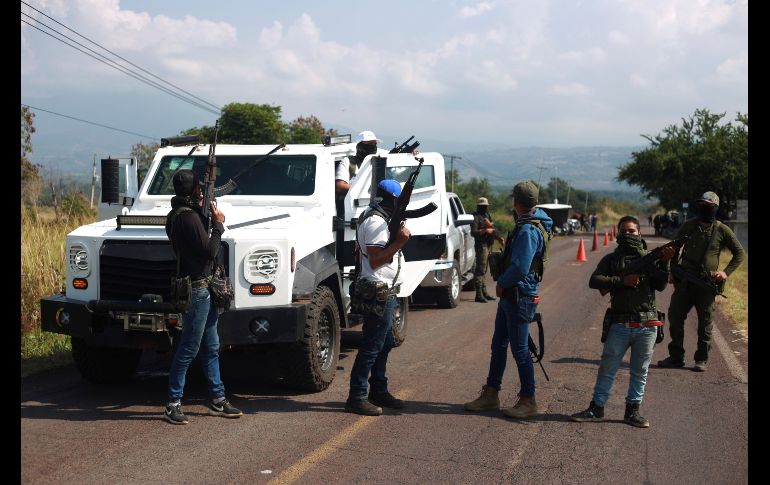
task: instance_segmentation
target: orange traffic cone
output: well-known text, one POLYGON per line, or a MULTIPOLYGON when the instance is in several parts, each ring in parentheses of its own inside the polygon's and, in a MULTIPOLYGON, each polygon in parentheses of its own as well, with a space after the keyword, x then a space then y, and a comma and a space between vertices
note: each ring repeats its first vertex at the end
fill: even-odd
POLYGON ((598 235, 596 231, 594 231, 593 234, 593 240, 591 252, 599 250, 598 249, 598 235))
POLYGON ((577 262, 586 262, 587 260, 585 252, 584 243, 582 238, 580 242, 576 259, 577 262))
POLYGON ((605 230, 603 246, 608 246, 608 234, 605 230))
POLYGON ((612 228, 612 239, 614 240, 616 237, 617 236, 616 231, 616 226, 613 225, 612 228))
POLYGON ((614 227, 613 226, 613 231, 610 232, 609 239, 610 241, 614 241, 615 239, 614 227))

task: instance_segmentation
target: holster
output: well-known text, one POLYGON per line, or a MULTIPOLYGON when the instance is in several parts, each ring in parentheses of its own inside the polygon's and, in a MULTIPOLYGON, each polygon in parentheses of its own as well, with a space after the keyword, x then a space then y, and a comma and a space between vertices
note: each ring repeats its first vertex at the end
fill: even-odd
POLYGON ((351 312, 363 315, 374 314, 378 316, 384 315, 386 305, 389 297, 396 289, 392 289, 384 282, 361 279, 357 279, 353 288, 351 299, 351 312))
POLYGON ((497 280, 501 274, 503 259, 503 251, 490 251, 487 258, 489 270, 492 277, 494 281, 498 281, 497 280))
POLYGON ((612 324, 612 315, 611 308, 607 308, 604 317, 602 325, 602 330, 600 342, 605 343, 610 328, 612 324))
MULTIPOLYGON (((664 325, 656 326, 657 332, 655 343, 657 344, 663 342, 664 338, 665 338, 664 329, 664 325)), ((665 325, 665 313, 663 312, 657 311, 658 316, 658 320, 664 323, 665 325)))
POLYGON ((171 302, 180 313, 184 313, 189 305, 192 297, 192 283, 189 275, 181 278, 171 277, 171 302))
POLYGON ((504 288, 502 292, 502 298, 508 301, 513 304, 518 304, 519 298, 519 288, 515 286, 511 288, 504 288))

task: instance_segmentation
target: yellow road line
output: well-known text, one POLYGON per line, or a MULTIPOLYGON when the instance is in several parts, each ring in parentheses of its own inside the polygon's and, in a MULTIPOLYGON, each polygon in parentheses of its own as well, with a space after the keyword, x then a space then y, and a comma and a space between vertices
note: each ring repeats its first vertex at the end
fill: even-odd
MULTIPOLYGON (((352 424, 285 470, 278 476, 268 482, 268 485, 283 485, 290 484, 295 482, 316 464, 321 462, 344 445, 355 437, 355 436, 382 417, 372 416, 365 416, 360 418, 352 424)), ((395 395, 398 399, 406 400, 414 394, 414 390, 408 389, 398 391, 395 395)))

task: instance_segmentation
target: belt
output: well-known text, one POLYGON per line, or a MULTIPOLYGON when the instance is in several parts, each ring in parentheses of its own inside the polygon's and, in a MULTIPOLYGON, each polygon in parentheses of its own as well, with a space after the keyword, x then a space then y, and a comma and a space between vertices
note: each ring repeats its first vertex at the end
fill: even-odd
POLYGON ((656 320, 652 320, 644 322, 621 322, 616 324, 622 325, 628 328, 656 327, 665 325, 662 321, 656 320))
POLYGON ((191 284, 192 289, 208 288, 209 284, 209 279, 207 278, 203 278, 201 279, 192 281, 191 284))
POLYGON ((655 320, 658 320, 658 315, 657 311, 647 311, 645 312, 617 313, 613 312, 611 316, 613 323, 638 322, 643 322, 655 320))

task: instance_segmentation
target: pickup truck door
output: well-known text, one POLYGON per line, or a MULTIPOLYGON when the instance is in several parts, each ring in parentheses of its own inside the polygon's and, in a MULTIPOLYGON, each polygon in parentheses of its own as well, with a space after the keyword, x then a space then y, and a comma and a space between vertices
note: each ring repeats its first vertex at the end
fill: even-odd
MULTIPOLYGON (((402 248, 405 262, 401 268, 400 277, 402 284, 398 297, 409 296, 435 264, 445 248, 446 234, 442 220, 446 218, 445 196, 444 163, 443 157, 438 153, 420 153, 420 157, 425 159, 407 210, 419 209, 433 201, 438 208, 430 214, 416 219, 407 219, 406 224, 411 233, 410 241, 402 248)), ((345 222, 357 219, 370 202, 371 166, 367 159, 360 168, 355 178, 351 180, 351 187, 345 198, 345 222)), ((393 178, 403 184, 419 163, 412 154, 387 154, 386 178, 393 178)), ((350 227, 345 228, 345 253, 351 252, 355 238, 355 231, 350 227)))

